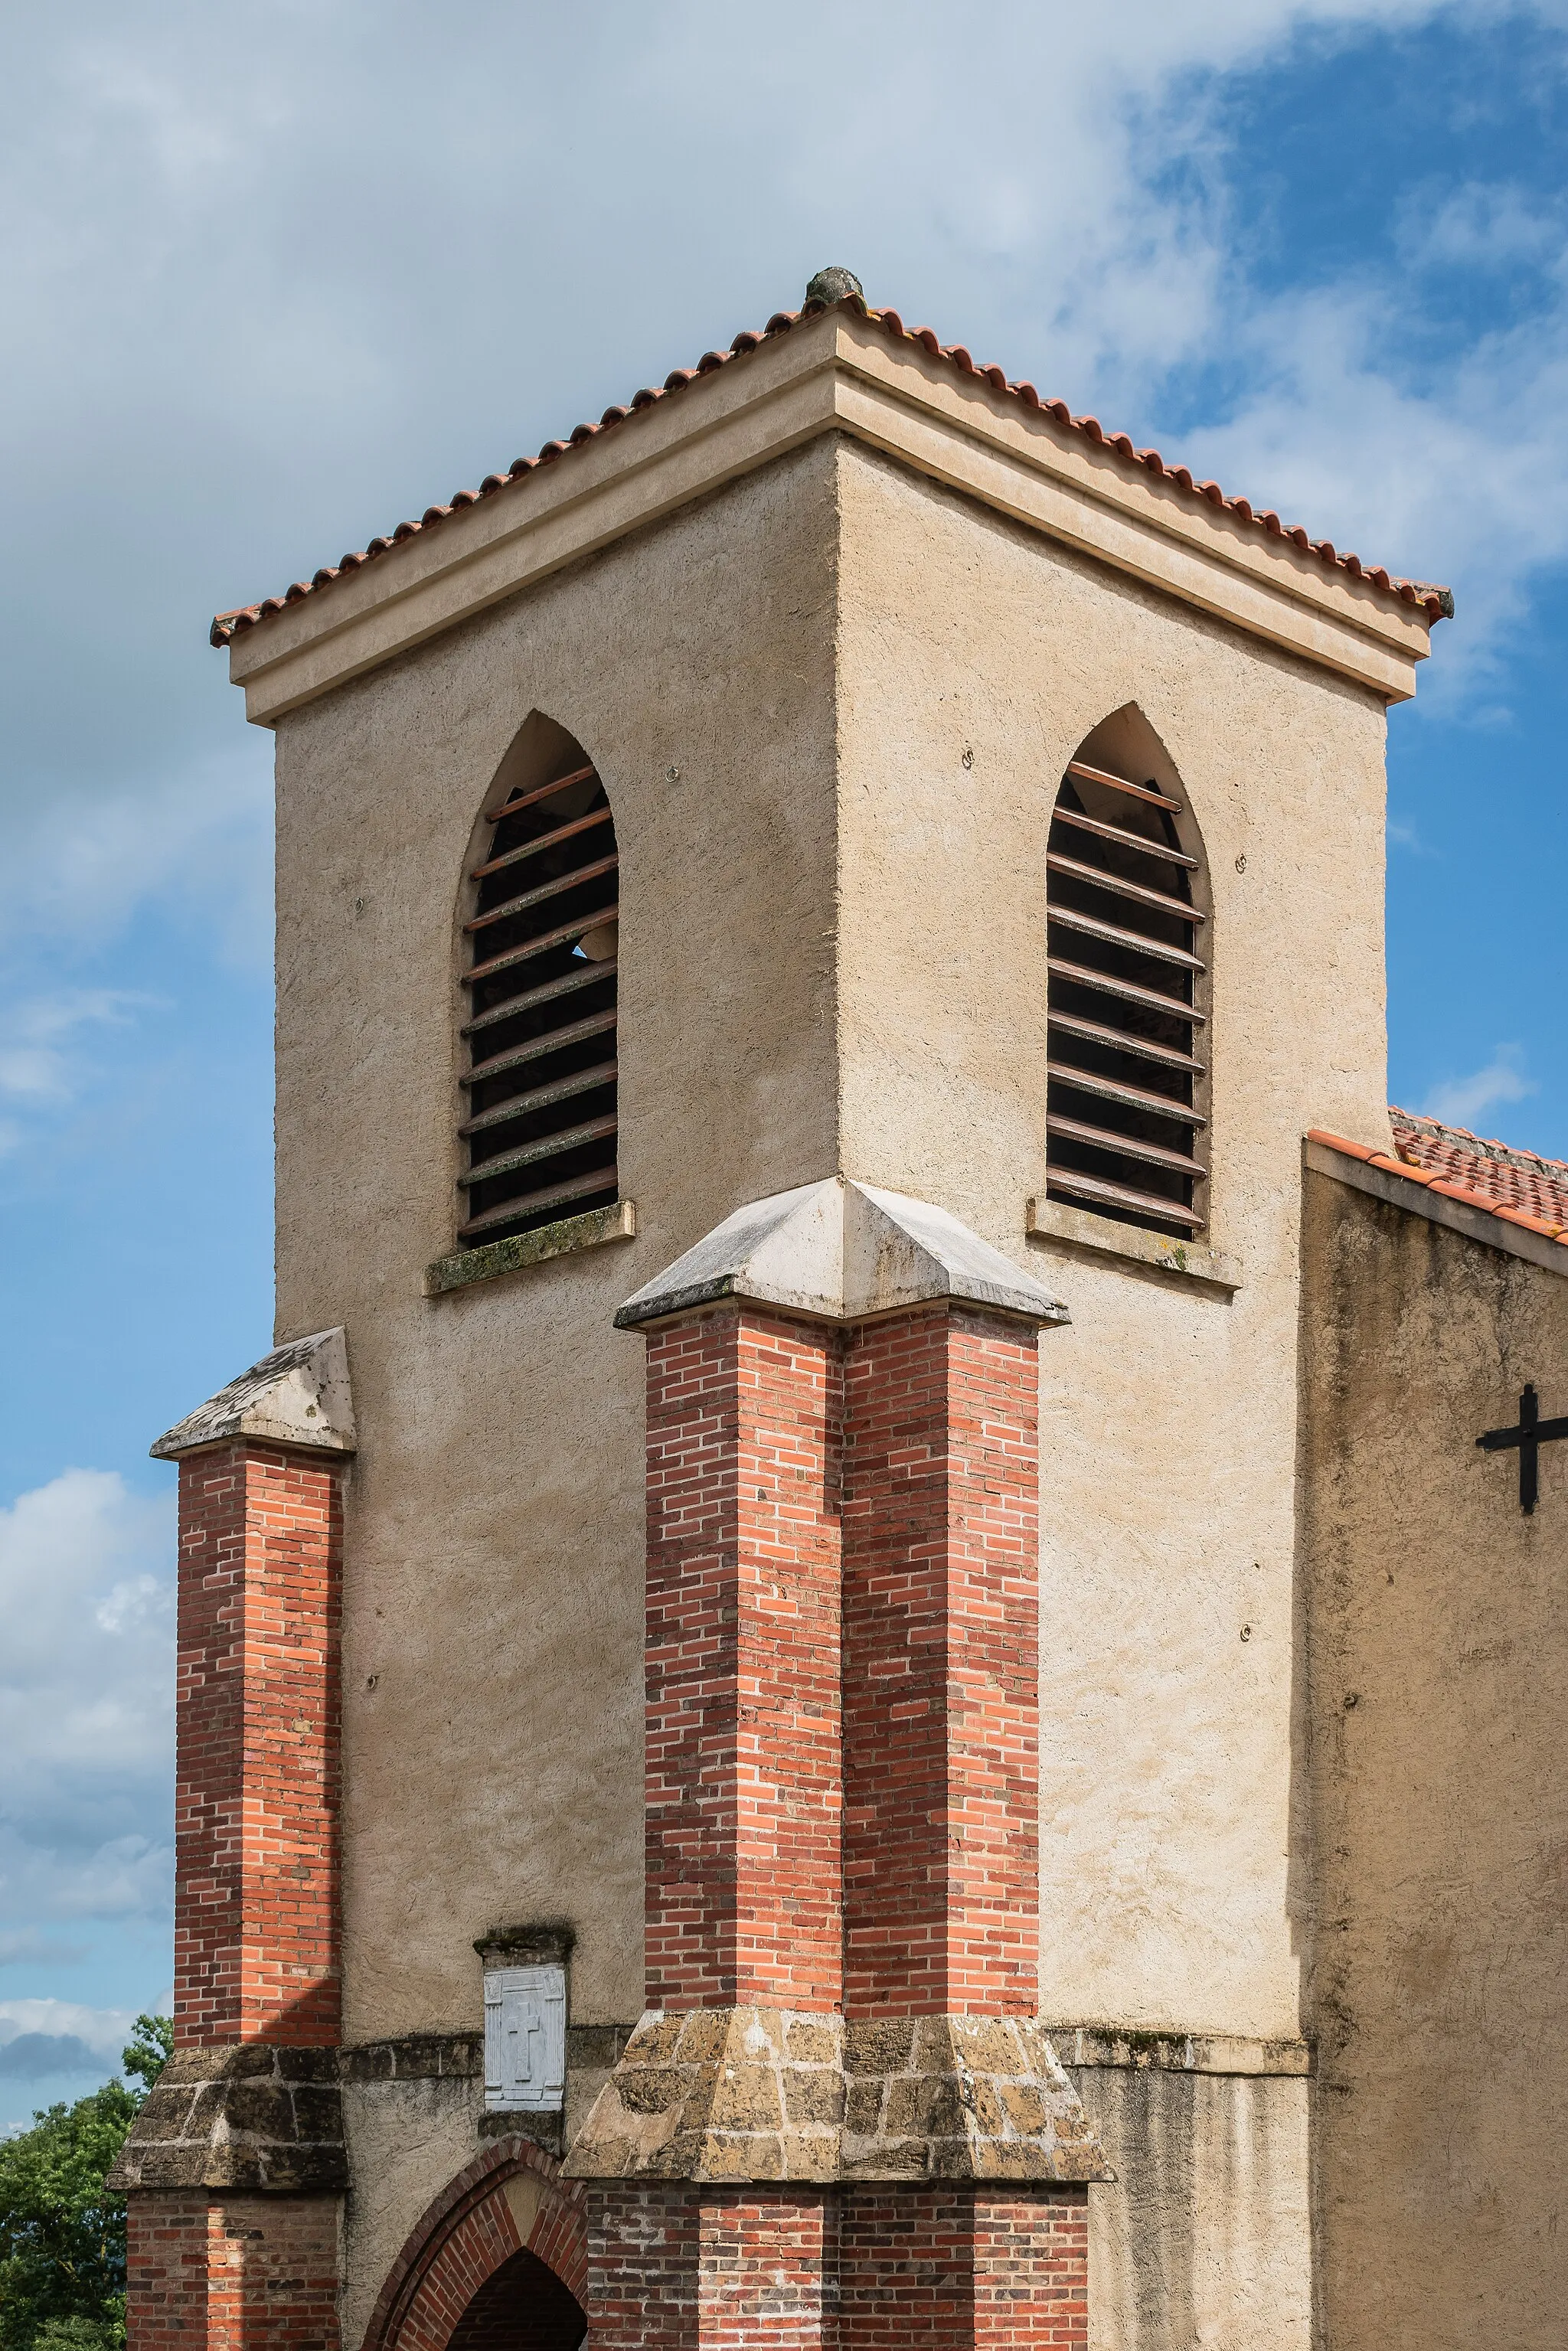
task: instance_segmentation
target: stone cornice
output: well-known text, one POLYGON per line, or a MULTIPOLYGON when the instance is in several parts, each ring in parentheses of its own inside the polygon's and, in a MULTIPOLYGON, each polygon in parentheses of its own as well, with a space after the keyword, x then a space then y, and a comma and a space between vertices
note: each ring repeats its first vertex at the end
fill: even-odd
POLYGON ((356 1443, 345 1334, 340 1326, 287 1342, 231 1382, 156 1440, 150 1449, 152 1458, 175 1460, 215 1444, 239 1437, 325 1453, 353 1453, 356 1443))
POLYGON ((863 1322, 939 1301, 979 1308, 1041 1325, 1070 1322, 1068 1311, 1041 1285, 945 1210, 914 1198, 836 1176, 745 1205, 634 1293, 614 1315, 617 1328, 643 1328, 733 1297, 831 1322, 863 1322))
POLYGON ((1288 539, 1260 535, 1226 509, 1196 503, 1172 482, 1130 472, 1112 449, 1088 443, 1046 411, 1027 409, 978 376, 960 376, 917 344, 890 341, 873 321, 841 306, 808 320, 572 453, 570 461, 538 470, 388 552, 371 566, 246 629, 230 646, 231 677, 246 688, 247 716, 263 725, 827 432, 845 432, 913 470, 1206 612, 1394 700, 1408 698, 1429 638, 1427 615, 1322 564, 1288 539))
POLYGON ((644 2014, 567 2156, 564 2170, 574 2178, 801 2181, 1007 2179, 1041 2183, 1113 2180, 1099 2137, 1038 2020, 1023 2016, 944 2015, 847 2022, 841 2015, 746 2007, 644 2014))

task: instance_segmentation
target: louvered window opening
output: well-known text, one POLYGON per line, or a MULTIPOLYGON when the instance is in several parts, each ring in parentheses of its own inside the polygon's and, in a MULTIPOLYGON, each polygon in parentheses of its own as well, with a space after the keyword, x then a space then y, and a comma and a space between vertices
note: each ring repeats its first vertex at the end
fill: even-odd
POLYGON ((581 766, 544 786, 515 792, 486 815, 492 829, 486 855, 472 872, 476 899, 465 929, 470 945, 465 1020, 467 1113, 461 1128, 470 1165, 460 1179, 467 1205, 458 1238, 476 1246, 616 1200, 618 855, 609 800, 592 766, 581 766))
POLYGON ((1126 1223, 1191 1237, 1206 1225, 1202 1051, 1203 914, 1192 901, 1200 860, 1183 848, 1176 824, 1181 804, 1157 790, 1076 760, 1068 767, 1057 800, 1048 846, 1049 1024, 1047 1194, 1126 1223))

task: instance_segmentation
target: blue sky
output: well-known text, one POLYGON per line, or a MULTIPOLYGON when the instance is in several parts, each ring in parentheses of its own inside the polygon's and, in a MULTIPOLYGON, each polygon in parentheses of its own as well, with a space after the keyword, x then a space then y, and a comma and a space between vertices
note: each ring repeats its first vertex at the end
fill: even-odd
POLYGON ((1456 586, 1418 700, 1391 714, 1390 992, 1393 1099, 1568 1155, 1561 796, 1568 516, 1568 209, 1560 159, 1568 99, 1568 5, 1443 6, 1394 0, 1126 0, 1115 11, 802 5, 789 12, 610 1, 592 11, 279 0, 261 17, 84 0, 71 11, 14 11, 0 37, 7 87, 29 92, 0 161, 6 604, 0 668, 0 1273, 8 1346, 0 1478, 0 2129, 101 2077, 131 2018, 169 1988, 172 1472, 146 1460, 148 1440, 270 1342, 267 737, 247 728, 204 631, 212 610, 276 590, 798 298, 814 266, 846 262, 871 295, 1371 560, 1456 586))

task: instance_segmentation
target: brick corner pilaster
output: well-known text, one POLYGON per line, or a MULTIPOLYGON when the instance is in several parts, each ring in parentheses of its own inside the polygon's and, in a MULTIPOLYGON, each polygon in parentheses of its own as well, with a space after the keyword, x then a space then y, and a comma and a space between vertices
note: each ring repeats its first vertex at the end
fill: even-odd
POLYGON ((180 1460, 174 2039, 183 2049, 249 2040, 317 2048, 335 2045, 340 2032, 337 1846, 340 1792, 340 1672, 344 1457, 237 1436, 189 1452, 180 1460))
POLYGON ((137 2191, 128 2199, 127 2351, 338 2351, 338 2210, 336 2199, 246 2194, 215 2195, 199 2189, 137 2191))

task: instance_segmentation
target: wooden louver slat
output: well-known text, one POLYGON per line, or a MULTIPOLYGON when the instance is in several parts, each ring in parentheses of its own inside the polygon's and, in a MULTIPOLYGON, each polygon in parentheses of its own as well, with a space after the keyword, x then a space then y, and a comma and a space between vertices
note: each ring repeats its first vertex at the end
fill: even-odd
POLYGON ((563 840, 609 821, 611 813, 607 806, 563 825, 536 840, 528 841, 474 869, 470 878, 478 882, 493 872, 509 867, 524 860, 530 859, 555 846, 563 840))
POLYGON ((1051 1059, 1047 1064, 1047 1078, 1060 1081, 1065 1087, 1138 1109, 1183 1128, 1196 1130, 1207 1125, 1207 1117, 1190 1106, 1051 1059))
POLYGON ((469 1102, 458 1129, 469 1161, 457 1181, 469 1204, 457 1235, 466 1244, 499 1239, 617 1196, 616 932, 619 910, 612 898, 618 859, 612 814, 596 771, 578 751, 553 781, 513 794, 486 812, 491 836, 471 871, 474 900, 464 925, 473 960, 462 977, 472 1004, 460 1030, 469 1045, 470 1066, 460 1079, 469 1102))
POLYGON ((1110 873, 1079 859, 1051 852, 1046 859, 1049 869, 1152 909, 1170 914, 1176 920, 1191 925, 1202 925, 1206 917, 1179 898, 1110 873))
POLYGON ((618 1064, 611 1061, 591 1066, 510 1097, 464 1123, 458 1131, 467 1136, 503 1123, 509 1123, 522 1115, 595 1090, 618 1077, 618 1064))
POLYGON ((1133 1219, 1141 1224, 1166 1222, 1179 1224, 1190 1231, 1201 1229, 1204 1219, 1197 1214, 1159 1196, 1131 1186, 1088 1176, 1078 1171, 1052 1169, 1050 1181, 1050 1193, 1091 1201, 1096 1205, 1143 1211, 1133 1219))
POLYGON ((1133 1038, 1102 1023, 1090 1021, 1057 1009, 1051 1016, 1052 1029, 1112 1047, 1116 1050, 1202 1076, 1205 1065, 1192 1056, 1143 1038, 1133 1038))
MULTIPOLYGON (((587 1176, 525 1195, 521 1204, 537 1218, 540 1213, 599 1192, 602 1187, 602 1177, 596 1170, 587 1176)), ((459 1228, 459 1238, 466 1241, 480 1237, 487 1239, 503 1237, 499 1228, 516 1224, 519 1212, 519 1203, 514 1200, 467 1220, 459 1228)))
POLYGON ((583 1038, 615 1029, 616 1015, 612 1008, 552 1032, 547 1032, 476 1063, 471 1071, 461 1077, 459 1082, 467 1089, 486 1081, 488 1078, 583 1038))
MULTIPOLYGON (((579 870, 572 870, 541 883, 468 920, 464 928, 472 934, 507 920, 574 887, 590 878, 597 878, 616 870, 619 859, 612 854, 579 870)), ((493 872, 510 860, 493 860, 489 870, 493 872)))
POLYGON ((1189 1025, 1202 1025, 1207 1016, 1159 991, 1051 956, 1048 960, 1048 972, 1054 977, 1163 1013, 1169 1009, 1189 1025))
POLYGON ((465 985, 475 985, 500 971, 538 957, 564 945, 572 945, 589 932, 618 922, 619 904, 602 906, 552 932, 533 937, 517 947, 497 953, 485 961, 475 965, 465 976, 465 985))
POLYGON ((1207 981, 1207 963, 1194 951, 1207 915, 1193 889, 1203 864, 1177 830, 1183 804, 1167 792, 1082 759, 1068 766, 1058 795, 1046 856, 1048 917, 1047 1193, 1124 1221, 1188 1236, 1203 1229, 1207 1107, 1198 1098, 1206 1070, 1193 1048, 1206 1016, 1197 998, 1207 981))
POLYGON ((1186 949, 1133 928, 1113 925, 1061 904, 1051 904, 1049 913, 1051 923, 1122 948, 1197 973, 1206 968, 1201 960, 1186 949))
POLYGON ((1113 1155, 1199 1176, 1203 1173, 1202 1165, 1186 1155, 1119 1132, 1059 1115, 1048 1114, 1048 1129, 1051 1134, 1066 1136, 1085 1144, 1108 1149, 1113 1155))
MULTIPOLYGON (((525 1009, 594 986, 614 970, 614 959, 610 959, 601 964, 578 963, 560 978, 525 990, 519 995, 507 998, 462 1024, 460 1033, 465 1037, 499 1021, 515 1018, 525 1009)), ((566 935, 574 939, 592 925, 569 926, 566 935)), ((611 909, 602 919, 613 920, 616 910, 611 909)), ((471 981, 475 974, 466 975, 471 981)))
POLYGON ((1141 786, 1113 773, 1079 761, 1069 763, 1066 777, 1085 781, 1133 798, 1174 814, 1180 813, 1180 803, 1158 791, 1152 784, 1141 786))
POLYGON ((498 808, 486 812, 486 822, 498 824, 503 819, 514 817, 540 800, 564 793, 567 789, 597 778, 592 764, 586 764, 550 782, 525 793, 512 795, 498 808))
POLYGON ((1193 871, 1198 870, 1202 861, 1176 848, 1155 842, 1120 827, 1092 819, 1078 811, 1066 809, 1059 800, 1052 822, 1083 831, 1134 852, 1144 858, 1193 871))
POLYGON ((475 1186, 521 1168, 530 1168, 580 1145, 595 1143, 615 1133, 616 1122, 613 1114, 550 1134, 494 1157, 459 1178, 465 1187, 475 1186))

